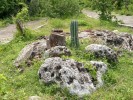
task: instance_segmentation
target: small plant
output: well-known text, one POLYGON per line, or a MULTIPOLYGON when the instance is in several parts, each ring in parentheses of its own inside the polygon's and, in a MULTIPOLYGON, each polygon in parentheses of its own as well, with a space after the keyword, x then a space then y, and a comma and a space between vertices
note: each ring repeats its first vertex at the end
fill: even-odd
POLYGON ((79 47, 79 43, 78 32, 78 22, 76 21, 72 21, 70 26, 71 40, 71 46, 74 47, 79 47))

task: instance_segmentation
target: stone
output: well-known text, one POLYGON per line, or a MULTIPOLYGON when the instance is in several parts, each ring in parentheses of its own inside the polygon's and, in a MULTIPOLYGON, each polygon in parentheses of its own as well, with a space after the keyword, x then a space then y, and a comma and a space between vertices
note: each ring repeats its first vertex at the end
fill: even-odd
POLYGON ((105 57, 108 61, 109 62, 117 62, 118 61, 116 53, 113 51, 115 50, 113 50, 107 46, 106 45, 96 44, 91 44, 86 47, 85 48, 86 51, 94 54, 96 58, 97 57, 105 57))
POLYGON ((21 51, 16 59, 15 58, 14 65, 17 67, 21 65, 21 64, 27 62, 31 62, 27 60, 32 60, 32 59, 37 57, 41 57, 44 52, 47 48, 46 44, 46 40, 44 39, 41 40, 39 40, 30 44, 26 45, 21 51))
MULTIPOLYGON (((100 74, 97 75, 99 79, 98 80, 100 85, 99 84, 96 88, 94 84, 92 81, 92 78, 90 74, 88 72, 86 68, 85 69, 83 64, 72 59, 67 59, 65 60, 59 57, 53 57, 45 60, 43 64, 41 66, 38 72, 39 77, 40 81, 45 83, 46 84, 54 83, 58 84, 61 88, 67 88, 71 94, 75 94, 79 96, 80 97, 90 94, 95 91, 97 87, 99 87, 103 84, 101 84, 102 79, 99 78, 103 77, 101 76, 103 73, 106 66, 102 63, 96 63, 97 64, 93 66, 97 66, 98 70, 100 74), (99 66, 97 65, 99 64, 99 66)), ((92 61, 92 65, 94 64, 92 61)))
MULTIPOLYGON (((119 30, 115 30, 112 32, 113 31, 103 30, 94 30, 90 31, 85 31, 80 33, 79 36, 82 38, 88 38, 93 39, 93 37, 96 41, 96 37, 98 40, 100 37, 103 42, 100 42, 100 44, 105 44, 106 42, 106 45, 111 46, 109 45, 119 48, 124 49, 130 51, 132 51, 133 49, 133 36, 131 34, 127 33, 123 33, 118 31, 119 30)), ((98 43, 96 42, 98 41, 94 42, 92 43, 98 43)))
POLYGON ((98 88, 102 86, 104 84, 102 78, 103 74, 107 71, 107 65, 104 63, 100 61, 90 61, 90 63, 94 66, 92 67, 96 68, 97 72, 96 71, 97 83, 96 87, 98 88))
POLYGON ((41 97, 37 96, 30 96, 28 100, 42 100, 41 97))
POLYGON ((69 49, 67 47, 63 46, 54 46, 56 47, 52 47, 51 49, 46 50, 44 54, 44 58, 55 57, 61 57, 62 55, 69 56, 71 55, 71 53, 69 49))
POLYGON ((89 33, 87 32, 82 32, 77 36, 80 38, 88 38, 89 37, 89 33))

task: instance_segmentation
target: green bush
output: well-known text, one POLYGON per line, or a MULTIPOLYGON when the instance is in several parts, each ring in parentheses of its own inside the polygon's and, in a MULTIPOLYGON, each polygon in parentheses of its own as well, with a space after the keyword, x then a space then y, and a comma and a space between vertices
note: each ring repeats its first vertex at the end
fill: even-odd
POLYGON ((79 3, 82 8, 88 7, 92 7, 92 0, 79 0, 79 3))
POLYGON ((16 23, 16 20, 19 20, 23 22, 26 21, 30 20, 29 19, 28 7, 24 4, 24 7, 20 10, 22 11, 18 12, 14 20, 15 20, 16 23))
POLYGON ((99 13, 100 17, 100 19, 103 20, 111 21, 112 19, 111 11, 112 12, 113 11, 113 7, 112 2, 111 0, 93 0, 93 5, 94 5, 96 10, 100 11, 100 15, 99 13))
POLYGON ((14 15, 18 12, 21 7, 19 4, 21 2, 25 3, 23 2, 26 0, 0 0, 0 18, 3 18, 7 16, 10 17, 8 16, 14 15))
POLYGON ((31 0, 31 2, 29 4, 29 12, 30 16, 34 16, 39 14, 40 10, 40 7, 39 0, 31 0))
POLYGON ((66 17, 74 15, 79 13, 80 11, 79 1, 77 0, 40 0, 41 14, 43 16, 49 16, 54 18, 57 17, 66 17))

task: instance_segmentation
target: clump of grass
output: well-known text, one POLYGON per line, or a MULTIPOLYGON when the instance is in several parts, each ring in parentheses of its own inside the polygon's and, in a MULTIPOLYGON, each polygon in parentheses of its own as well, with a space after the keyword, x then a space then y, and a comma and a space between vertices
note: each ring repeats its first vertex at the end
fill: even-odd
POLYGON ((64 21, 60 19, 53 19, 52 21, 51 19, 51 24, 52 28, 58 29, 63 28, 67 27, 66 26, 66 25, 64 21))
POLYGON ((23 34, 19 31, 16 32, 14 36, 14 40, 27 41, 29 41, 35 39, 36 36, 32 34, 32 30, 25 28, 24 31, 24 35, 21 35, 23 34))
POLYGON ((83 20, 78 20, 78 26, 88 26, 89 24, 87 21, 83 20))

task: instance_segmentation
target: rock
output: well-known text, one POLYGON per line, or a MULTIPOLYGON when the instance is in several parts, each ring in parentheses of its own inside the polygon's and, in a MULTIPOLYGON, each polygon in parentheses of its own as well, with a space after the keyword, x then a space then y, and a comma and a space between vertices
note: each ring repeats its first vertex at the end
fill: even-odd
POLYGON ((122 48, 126 49, 127 50, 132 51, 133 49, 133 36, 130 34, 125 33, 124 35, 124 33, 119 35, 123 40, 122 44, 122 48))
POLYGON ((71 54, 70 50, 68 49, 66 48, 68 47, 62 46, 54 46, 56 47, 52 47, 51 49, 46 50, 44 54, 44 58, 53 57, 61 57, 63 55, 70 56, 71 54))
POLYGON ((15 59, 14 64, 14 65, 18 67, 18 66, 29 58, 30 58, 31 55, 34 47, 34 45, 30 44, 26 46, 21 50, 22 51, 18 54, 20 55, 15 59))
MULTIPOLYGON (((88 72, 87 69, 85 69, 82 63, 77 62, 72 59, 69 59, 65 60, 61 58, 57 57, 53 57, 45 60, 43 64, 41 66, 38 72, 39 78, 41 81, 47 84, 54 83, 56 83, 60 85, 60 87, 65 88, 67 88, 71 94, 75 94, 79 96, 80 97, 90 94, 95 91, 97 87, 95 87, 92 81, 92 78, 88 72)), ((102 66, 101 63, 95 63, 98 65, 99 64, 99 66, 101 65, 101 67, 96 66, 98 67, 98 71, 101 73, 103 73, 105 68, 103 66, 104 65, 106 67, 102 62, 103 65, 102 66)), ((102 82, 100 82, 100 78, 102 74, 101 74, 98 76, 99 84, 102 82)), ((97 85, 100 87, 101 85, 97 85)), ((93 62, 92 63, 93 65, 93 62)))
POLYGON ((95 56, 96 57, 107 57, 105 58, 109 61, 107 62, 117 62, 118 61, 116 53, 110 48, 105 45, 95 44, 91 44, 86 47, 85 48, 86 51, 89 52, 93 53, 95 56))
POLYGON ((28 100, 42 100, 41 97, 37 96, 30 96, 28 100))
POLYGON ((16 67, 20 66, 22 63, 27 62, 31 62, 27 60, 31 59, 29 60, 31 60, 36 57, 39 56, 41 56, 43 53, 47 48, 46 44, 46 40, 42 39, 43 40, 39 40, 30 44, 26 45, 21 51, 19 54, 19 56, 15 59, 14 64, 16 67))
POLYGON ((90 62, 93 66, 94 67, 97 69, 96 75, 97 73, 96 78, 97 76, 97 83, 96 87, 98 88, 102 86, 103 85, 103 81, 102 78, 103 74, 107 71, 107 65, 104 63, 100 61, 101 62, 95 61, 90 61, 90 62))
POLYGON ((77 36, 80 38, 88 38, 89 34, 88 32, 82 32, 77 36))
POLYGON ((99 42, 102 44, 104 43, 104 44, 106 43, 108 45, 112 45, 112 46, 120 48, 131 51, 133 50, 133 36, 131 34, 125 33, 121 33, 117 30, 114 30, 113 32, 106 30, 95 30, 87 32, 85 31, 80 33, 81 38, 90 38, 90 39, 94 38, 97 39, 95 38, 99 39, 100 37, 103 42, 99 42))

